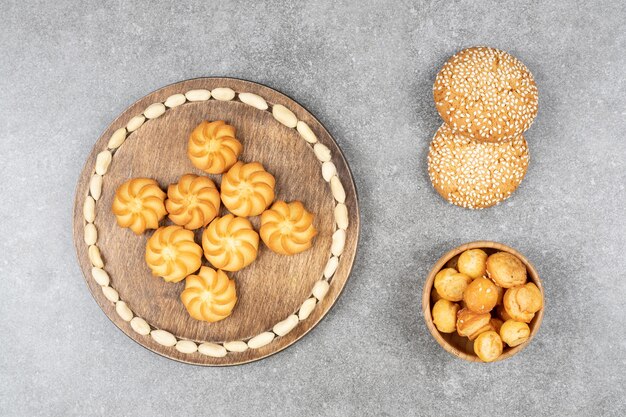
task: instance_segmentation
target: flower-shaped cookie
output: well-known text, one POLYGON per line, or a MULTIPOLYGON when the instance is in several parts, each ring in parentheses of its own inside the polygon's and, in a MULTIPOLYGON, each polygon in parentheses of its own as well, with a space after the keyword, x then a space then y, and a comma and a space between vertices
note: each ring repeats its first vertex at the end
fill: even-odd
POLYGON ((235 127, 228 125, 223 121, 218 121, 210 122, 204 121, 194 129, 191 134, 188 143, 188 156, 194 166, 210 174, 220 174, 226 171, 235 163, 243 148, 242 144, 235 138, 235 127))
POLYGON ((288 203, 282 201, 278 201, 273 204, 271 208, 263 212, 261 216, 261 221, 260 236, 264 243, 274 252, 285 255, 292 255, 305 251, 311 247, 311 242, 318 232, 312 224, 314 216, 304 208, 303 204, 299 201, 288 203))
POLYGON ((204 231, 202 237, 202 245, 205 257, 216 268, 228 271, 237 271, 247 266, 256 259, 258 250, 259 236, 252 226, 249 220, 240 217, 236 217, 230 214, 214 219, 204 231))
POLYGON ((159 221, 167 214, 164 203, 165 195, 155 180, 147 178, 135 178, 127 181, 117 188, 112 206, 112 210, 120 227, 130 228, 136 234, 141 234, 147 229, 157 229, 159 221))
POLYGON ((181 178, 177 184, 173 184, 169 186, 165 206, 173 223, 184 227, 191 230, 205 226, 218 215, 220 204, 220 195, 212 180, 206 177, 190 174, 186 174, 181 178))
POLYGON ((157 229, 152 236, 148 239, 146 247, 145 260, 153 275, 162 277, 166 282, 178 282, 199 269, 201 265, 202 249, 199 245, 194 242, 194 233, 179 226, 168 226, 157 229))
POLYGON ((235 281, 230 279, 221 269, 216 271, 211 268, 202 266, 197 275, 192 275, 188 276, 185 282, 185 289, 181 295, 181 300, 191 317, 195 319, 210 322, 216 322, 222 320, 230 315, 236 303, 237 299, 235 281))
POLYGON ((222 178, 221 187, 221 199, 227 209, 235 215, 244 217, 251 216, 256 216, 260 214, 271 204, 274 199, 275 177, 266 171, 260 163, 256 162, 245 164, 241 162, 237 162, 222 178))

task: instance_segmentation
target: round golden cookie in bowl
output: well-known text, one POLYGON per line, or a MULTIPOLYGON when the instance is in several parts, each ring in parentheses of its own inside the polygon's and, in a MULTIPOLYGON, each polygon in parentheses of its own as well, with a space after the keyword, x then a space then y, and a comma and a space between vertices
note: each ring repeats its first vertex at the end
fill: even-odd
POLYGON ((436 133, 429 147, 428 160, 428 172, 433 186, 438 193, 450 203, 464 208, 479 209, 490 207, 496 205, 510 197, 521 183, 526 173, 529 162, 529 151, 526 141, 522 135, 503 143, 496 143, 478 142, 456 134, 452 130, 448 125, 443 124, 436 133))
POLYGON ((423 287, 422 306, 425 321, 430 332, 439 345, 454 356, 473 362, 490 362, 503 360, 511 357, 526 347, 537 333, 542 321, 544 310, 543 288, 538 273, 530 262, 519 252, 503 244, 489 241, 478 241, 462 245, 444 254, 435 264, 429 274, 423 287), (505 289, 487 275, 489 258, 495 255, 496 260, 503 255, 496 254, 505 254, 515 257, 522 265, 526 273, 524 282, 505 289), (476 270, 484 270, 484 275, 471 279, 463 290, 460 301, 458 293, 447 291, 436 285, 437 279, 447 278, 463 274, 456 269, 469 259, 473 261, 469 264, 476 270), (475 256, 481 252, 486 255, 475 256))
POLYGON ((503 142, 515 139, 530 127, 538 111, 538 92, 533 76, 523 63, 508 53, 494 48, 486 47, 472 47, 461 51, 451 57, 444 65, 437 75, 433 88, 435 105, 444 122, 456 133, 473 140, 491 142, 503 142))

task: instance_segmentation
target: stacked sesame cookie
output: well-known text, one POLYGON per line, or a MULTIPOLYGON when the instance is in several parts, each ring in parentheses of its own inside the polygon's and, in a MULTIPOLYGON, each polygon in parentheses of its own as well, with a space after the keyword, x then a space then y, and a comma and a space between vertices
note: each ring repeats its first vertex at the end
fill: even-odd
POLYGON ((519 60, 507 53, 493 48, 483 47, 474 47, 460 51, 448 60, 438 74, 433 89, 436 107, 444 122, 431 142, 428 158, 428 168, 432 184, 439 194, 451 203, 463 207, 475 209, 490 207, 508 198, 521 182, 527 170, 529 159, 528 146, 522 134, 530 127, 537 113, 538 103, 537 88, 531 73, 519 60))

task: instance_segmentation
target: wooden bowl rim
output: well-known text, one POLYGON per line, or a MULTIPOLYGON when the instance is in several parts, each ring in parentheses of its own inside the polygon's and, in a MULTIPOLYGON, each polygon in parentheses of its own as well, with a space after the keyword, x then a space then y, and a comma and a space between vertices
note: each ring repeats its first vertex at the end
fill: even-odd
POLYGON ((543 303, 543 307, 537 312, 529 325, 531 332, 527 341, 515 347, 509 349, 501 355, 494 362, 502 361, 511 357, 523 350, 531 341, 538 331, 541 325, 545 308, 545 299, 543 286, 539 275, 534 267, 526 257, 518 251, 502 243, 491 241, 473 241, 459 246, 449 251, 439 258, 430 271, 424 284, 422 296, 422 309, 425 322, 429 331, 438 344, 448 352, 456 357, 471 362, 486 363, 479 359, 476 355, 471 355, 457 348, 443 338, 441 334, 434 325, 431 312, 431 293, 434 282, 435 276, 449 260, 469 249, 494 249, 507 252, 519 258, 525 265, 531 281, 537 285, 541 292, 543 303))

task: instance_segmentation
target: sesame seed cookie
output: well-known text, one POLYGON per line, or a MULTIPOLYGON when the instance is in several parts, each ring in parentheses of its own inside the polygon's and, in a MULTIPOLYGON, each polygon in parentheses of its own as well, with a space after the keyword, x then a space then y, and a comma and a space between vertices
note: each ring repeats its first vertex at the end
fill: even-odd
POLYGON ((433 88, 435 104, 440 115, 455 133, 477 140, 489 142, 500 142, 514 139, 530 127, 537 113, 538 107, 538 91, 532 75, 524 64, 508 53, 490 47, 473 47, 458 52, 447 61, 437 75, 433 88))
POLYGON ((494 143, 474 141, 468 138, 454 134, 448 125, 443 124, 438 130, 431 142, 428 157, 428 169, 430 178, 434 188, 442 197, 451 203, 462 207, 474 209, 486 208, 497 204, 509 197, 522 181, 527 170, 529 159, 528 145, 522 135, 508 142, 494 143))

